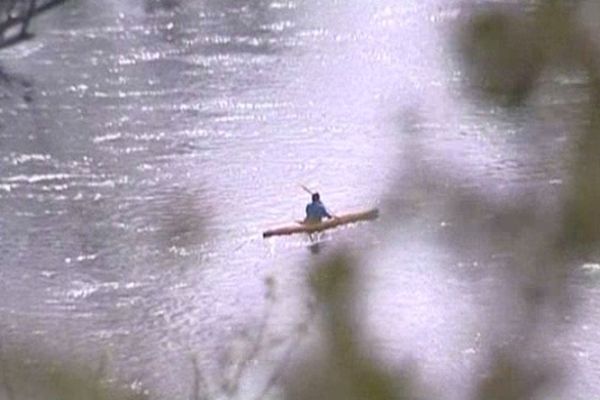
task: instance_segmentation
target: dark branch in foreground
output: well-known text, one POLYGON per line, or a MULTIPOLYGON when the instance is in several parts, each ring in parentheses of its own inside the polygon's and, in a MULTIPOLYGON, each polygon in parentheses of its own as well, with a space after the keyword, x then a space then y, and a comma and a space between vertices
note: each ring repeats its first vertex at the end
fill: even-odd
POLYGON ((48 11, 64 3, 69 0, 49 0, 45 1, 35 0, 28 0, 27 6, 23 8, 26 2, 16 0, 11 2, 8 6, 4 5, 4 9, 0 11, 0 49, 11 46, 28 39, 32 37, 27 31, 32 18, 46 11, 48 11))

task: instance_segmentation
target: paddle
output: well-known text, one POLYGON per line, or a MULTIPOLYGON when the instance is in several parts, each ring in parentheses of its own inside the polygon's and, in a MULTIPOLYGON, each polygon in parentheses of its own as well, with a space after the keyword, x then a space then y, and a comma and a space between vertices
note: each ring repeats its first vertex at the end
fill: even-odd
POLYGON ((312 195, 314 193, 311 190, 304 185, 302 184, 300 184, 300 187, 307 192, 307 193, 312 195))

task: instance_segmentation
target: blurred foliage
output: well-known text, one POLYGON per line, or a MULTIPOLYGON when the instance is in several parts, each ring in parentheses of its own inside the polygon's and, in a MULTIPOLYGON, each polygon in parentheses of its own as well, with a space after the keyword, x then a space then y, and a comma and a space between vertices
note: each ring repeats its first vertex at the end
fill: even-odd
POLYGON ((487 12, 477 16, 465 30, 463 40, 463 50, 472 61, 475 67, 472 72, 481 87, 491 95, 502 98, 510 104, 522 102, 532 89, 544 63, 544 49, 536 39, 531 27, 523 17, 501 12, 487 12))
POLYGON ((286 387, 285 397, 290 400, 311 399, 366 399, 378 400, 397 399, 419 399, 412 374, 408 371, 393 372, 379 363, 370 353, 369 348, 359 336, 360 326, 352 306, 356 282, 355 263, 347 252, 341 251, 326 262, 316 268, 311 275, 311 285, 317 301, 323 337, 323 348, 315 355, 307 360, 290 374, 286 387))
POLYGON ((29 356, 24 352, 12 352, 4 351, 0 346, 0 400, 15 400, 19 399, 38 400, 142 400, 147 397, 140 393, 124 389, 115 389, 113 384, 107 382, 103 362, 99 368, 95 371, 86 366, 59 362, 54 356, 41 356, 39 352, 34 352, 34 356, 29 356))
POLYGON ((524 400, 536 398, 536 393, 540 387, 550 379, 550 374, 545 371, 533 371, 522 365, 517 364, 514 359, 514 355, 497 354, 494 358, 494 365, 491 366, 491 372, 489 376, 483 379, 480 383, 475 396, 476 399, 495 400, 524 400))
MULTIPOLYGON (((557 69, 575 73, 583 70, 588 78, 589 104, 580 104, 588 113, 582 132, 573 132, 570 139, 574 141, 576 150, 570 166, 569 182, 557 200, 559 212, 551 215, 539 205, 539 197, 524 194, 509 204, 463 187, 444 171, 438 171, 428 165, 417 142, 406 154, 413 161, 406 174, 417 174, 420 178, 401 181, 407 199, 442 199, 429 209, 400 205, 402 221, 421 216, 442 214, 459 223, 440 230, 440 237, 457 255, 510 254, 506 262, 507 291, 498 300, 515 313, 490 316, 490 327, 500 328, 512 320, 517 322, 500 342, 490 344, 488 362, 474 386, 472 398, 478 400, 508 400, 541 398, 555 388, 563 375, 563 366, 538 355, 552 353, 542 334, 558 328, 555 315, 562 315, 569 298, 567 281, 573 266, 597 252, 600 235, 600 134, 599 101, 600 95, 598 54, 594 39, 581 23, 579 11, 583 2, 540 1, 527 8, 522 5, 474 9, 460 31, 459 41, 468 80, 472 87, 496 103, 510 107, 526 107, 543 74, 557 69)), ((311 279, 323 316, 323 347, 314 358, 308 361, 291 375, 286 394, 288 399, 313 398, 414 398, 418 380, 405 372, 391 373, 368 355, 368 344, 357 337, 359 329, 351 311, 353 299, 353 261, 346 256, 339 256, 317 270, 311 279)))
POLYGON ((588 78, 589 104, 582 106, 587 109, 586 128, 583 132, 571 135, 577 149, 571 168, 571 180, 563 207, 564 219, 554 245, 560 247, 565 256, 575 254, 579 257, 584 257, 597 246, 600 235, 600 211, 597 206, 600 201, 600 162, 597 156, 600 146, 600 67, 598 51, 594 35, 581 21, 581 9, 574 6, 586 4, 550 0, 541 2, 531 13, 513 13, 502 10, 489 10, 473 15, 462 34, 461 41, 468 67, 473 75, 471 81, 486 94, 496 100, 505 101, 512 105, 522 105, 535 89, 535 84, 542 71, 558 67, 568 66, 570 71, 583 70, 588 78))
POLYGON ((600 200, 600 162, 597 156, 600 146, 600 118, 599 111, 600 89, 598 49, 594 44, 594 37, 581 23, 576 3, 556 1, 543 1, 531 12, 521 14, 504 10, 487 10, 473 15, 463 31, 460 39, 468 68, 472 73, 471 82, 493 99, 513 105, 525 105, 525 101, 535 89, 536 80, 544 70, 567 66, 572 71, 583 70, 588 78, 589 104, 583 106, 588 112, 585 131, 571 135, 577 148, 571 168, 571 179, 563 207, 564 214, 561 230, 557 235, 555 244, 562 252, 583 257, 597 246, 600 235, 600 212, 597 206, 600 200))

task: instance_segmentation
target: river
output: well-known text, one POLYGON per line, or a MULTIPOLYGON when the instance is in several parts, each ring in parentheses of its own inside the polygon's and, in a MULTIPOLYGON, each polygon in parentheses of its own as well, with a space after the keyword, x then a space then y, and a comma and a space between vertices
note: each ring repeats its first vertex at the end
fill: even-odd
MULTIPOLYGON (((365 323, 373 333, 372 346, 392 362, 413 358, 440 398, 459 398, 469 392, 470 378, 481 363, 479 347, 487 328, 479 317, 493 308, 487 295, 499 280, 486 260, 470 254, 457 258, 429 237, 447 222, 440 214, 406 230, 388 199, 410 200, 400 176, 408 168, 406 144, 419 134, 426 162, 460 177, 459 185, 497 196, 560 188, 566 171, 561 156, 566 140, 566 127, 544 136, 534 132, 539 112, 513 113, 466 99, 449 37, 449 27, 464 8, 458 2, 437 0, 396 2, 259 0, 255 1, 72 1, 34 20, 35 38, 0 52, 2 79, 0 89, 0 338, 6 347, 29 348, 94 365, 106 363, 109 377, 157 398, 190 398, 195 361, 210 382, 220 379, 228 357, 265 324, 270 335, 285 341, 295 335, 298 323, 306 320, 306 276, 312 265, 342 245, 359 251, 366 259, 364 300, 370 311, 365 323), (305 237, 261 239, 261 230, 302 218, 308 196, 299 185, 319 190, 326 204, 336 213, 380 206, 383 222, 357 225, 323 235, 322 251, 315 254, 305 237), (276 301, 267 297, 267 282, 275 282, 276 301)), ((600 395, 600 376, 597 269, 594 263, 583 266, 572 283, 580 299, 552 345, 571 372, 561 392, 569 399, 589 399, 600 395)), ((282 352, 265 350, 243 374, 241 393, 254 393, 270 364, 277 365, 282 352)), ((580 80, 550 80, 540 94, 542 106, 567 98, 577 104, 580 80)))

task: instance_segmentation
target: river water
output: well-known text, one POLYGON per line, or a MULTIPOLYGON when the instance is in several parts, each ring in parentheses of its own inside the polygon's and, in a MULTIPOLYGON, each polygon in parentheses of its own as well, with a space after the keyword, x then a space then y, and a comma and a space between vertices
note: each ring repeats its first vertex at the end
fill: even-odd
MULTIPOLYGON (((534 128, 541 117, 534 112, 515 114, 467 100, 460 88, 461 74, 452 55, 448 28, 463 9, 457 2, 429 1, 236 1, 75 1, 38 18, 32 26, 36 38, 2 52, 0 151, 0 339, 7 347, 30 348, 107 367, 109 377, 157 398, 190 398, 195 362, 209 382, 220 382, 228 361, 264 325, 273 338, 289 342, 306 316, 306 275, 312 264, 343 244, 366 257, 367 304, 374 349, 395 363, 411 357, 441 398, 459 398, 470 391, 471 377, 481 362, 480 346, 487 328, 478 316, 492 308, 486 294, 498 284, 496 274, 487 273, 486 262, 470 255, 455 257, 426 238, 446 223, 442 215, 405 231, 388 199, 407 200, 401 172, 411 167, 405 162, 407 138, 420 135, 426 162, 460 176, 459 185, 508 198, 516 193, 559 189, 564 177, 563 153, 568 128, 559 126, 542 138, 534 128), (302 218, 308 197, 299 184, 318 190, 331 210, 341 212, 380 206, 383 222, 358 225, 323 235, 322 252, 315 254, 304 237, 261 239, 261 230, 302 218), (275 301, 268 297, 266 280, 275 282, 275 301)), ((572 399, 587 399, 599 396, 598 290, 595 264, 586 264, 574 281, 579 303, 563 317, 570 322, 552 344, 572 373, 560 392, 572 399)), ((241 398, 256 392, 271 363, 277 366, 283 351, 265 349, 243 370, 241 398)), ((538 102, 549 108, 561 101, 578 102, 580 79, 550 79, 538 102)))

